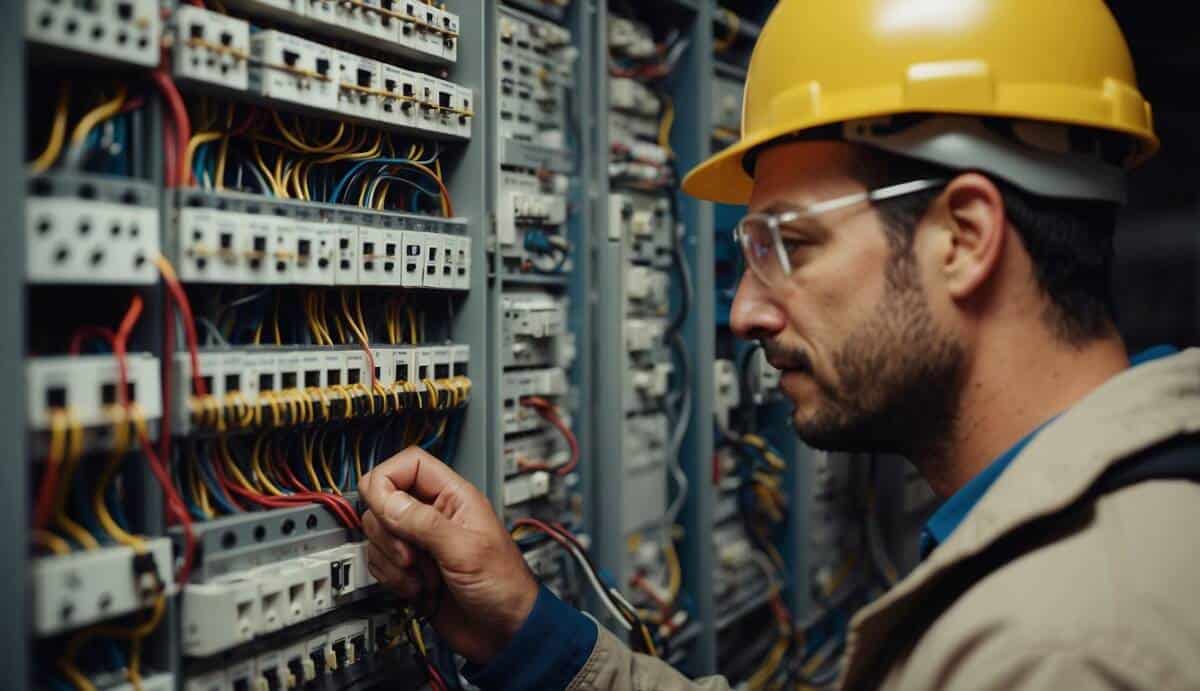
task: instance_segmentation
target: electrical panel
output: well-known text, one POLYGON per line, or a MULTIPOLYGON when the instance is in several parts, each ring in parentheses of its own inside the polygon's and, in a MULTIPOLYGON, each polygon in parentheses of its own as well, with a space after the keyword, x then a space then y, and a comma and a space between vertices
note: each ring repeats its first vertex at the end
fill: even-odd
MULTIPOLYGON (((462 31, 480 39, 484 20, 474 5, 464 23, 459 2, 240 0, 175 4, 141 0, 29 1, 25 36, 31 45, 27 113, 30 158, 24 188, 24 276, 28 288, 24 416, 32 452, 30 590, 33 687, 231 691, 375 685, 414 689, 453 670, 432 660, 444 647, 376 584, 366 561, 357 478, 406 446, 419 446, 454 464, 472 399, 472 376, 482 376, 487 333, 459 316, 480 281, 483 208, 471 198, 456 212, 453 196, 483 185, 459 176, 478 129, 474 110, 483 75, 457 64, 462 31)), ((564 337, 544 366, 569 366, 571 341, 564 337)))
POLYGON ((579 114, 571 106, 578 97, 579 50, 564 13, 522 3, 506 3, 496 7, 495 51, 488 59, 494 79, 493 116, 495 140, 490 143, 495 161, 494 225, 490 243, 491 269, 498 279, 496 320, 498 376, 497 473, 503 478, 500 497, 504 516, 536 577, 570 603, 584 604, 582 568, 541 526, 555 525, 586 542, 591 522, 585 510, 583 473, 591 471, 579 439, 587 439, 578 414, 585 370, 577 366, 576 310, 587 307, 570 299, 585 287, 579 270, 582 253, 577 245, 580 217, 576 195, 582 148, 579 114))
MULTIPOLYGON (((663 652, 670 663, 683 665, 699 628, 684 585, 687 574, 676 543, 685 531, 680 519, 689 486, 681 464, 681 445, 690 425, 689 356, 682 332, 691 286, 682 273, 686 271, 672 137, 675 108, 669 84, 686 43, 680 40, 694 18, 670 11, 656 16, 619 3, 609 3, 602 30, 596 33, 605 50, 607 76, 595 91, 607 127, 593 134, 606 195, 599 200, 593 239, 596 246, 595 391, 605 404, 597 413, 597 446, 608 469, 596 479, 598 495, 607 498, 597 509, 602 530, 595 535, 600 563, 610 571, 649 631, 643 636, 634 625, 629 640, 638 650, 663 652)), ((631 628, 616 620, 613 631, 631 628)))

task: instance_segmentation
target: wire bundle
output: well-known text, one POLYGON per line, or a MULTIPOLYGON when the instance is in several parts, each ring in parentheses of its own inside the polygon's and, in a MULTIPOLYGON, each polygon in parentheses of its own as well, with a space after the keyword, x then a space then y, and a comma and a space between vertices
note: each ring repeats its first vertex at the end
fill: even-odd
POLYGON ((534 471, 551 471, 560 477, 568 475, 577 468, 580 458, 580 448, 576 436, 559 415, 557 407, 541 396, 528 396, 521 399, 521 405, 532 409, 562 435, 570 449, 570 456, 568 462, 555 468, 551 467, 544 462, 539 462, 520 459, 517 464, 523 472, 534 471))
POLYGON ((644 622, 639 618, 635 609, 616 587, 604 586, 598 570, 577 538, 564 527, 556 524, 552 525, 533 518, 520 518, 512 522, 513 538, 519 541, 526 532, 535 532, 543 534, 556 542, 568 553, 584 572, 593 589, 614 619, 630 632, 637 632, 642 652, 657 656, 657 649, 654 644, 652 635, 644 622))
POLYGON ((384 131, 336 121, 292 116, 290 122, 277 112, 256 107, 227 106, 222 114, 206 100, 199 101, 198 129, 182 149, 182 165, 188 178, 206 189, 219 191, 229 189, 274 197, 352 205, 375 210, 390 210, 453 217, 453 201, 442 177, 441 146, 417 141, 403 143, 384 131))
POLYGON ((130 146, 134 137, 134 114, 145 105, 145 100, 141 95, 130 98, 127 84, 119 83, 101 91, 99 103, 82 113, 67 137, 74 86, 69 80, 60 83, 49 134, 44 148, 29 164, 29 173, 36 175, 45 173, 58 165, 68 170, 104 173, 122 176, 132 175, 134 165, 130 146))

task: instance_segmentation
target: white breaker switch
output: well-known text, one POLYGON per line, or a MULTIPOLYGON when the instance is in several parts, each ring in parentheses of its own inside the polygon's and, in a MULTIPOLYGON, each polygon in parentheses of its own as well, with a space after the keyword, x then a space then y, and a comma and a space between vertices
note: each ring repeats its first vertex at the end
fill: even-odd
POLYGON ((32 566, 34 631, 40 635, 51 635, 140 610, 154 604, 156 598, 173 593, 174 579, 170 538, 157 538, 147 541, 147 552, 138 555, 132 547, 118 546, 84 551, 63 555, 34 558, 32 566))
POLYGON ((72 50, 107 59, 148 67, 154 67, 159 63, 162 29, 162 24, 158 0, 78 0, 70 3, 59 0, 28 0, 25 9, 27 38, 34 42, 72 50))
POLYGON ((246 21, 189 4, 180 4, 173 16, 176 39, 173 51, 173 67, 176 78, 221 86, 240 91, 247 90, 249 77, 250 27, 246 21))
POLYGON ((158 208, 72 198, 48 197, 31 197, 26 201, 27 278, 32 283, 71 283, 137 285, 151 285, 158 281, 158 272, 152 260, 159 252, 159 221, 158 208))
POLYGON ((273 30, 257 32, 251 38, 251 54, 256 63, 250 71, 249 84, 251 90, 266 98, 302 104, 326 110, 336 110, 338 103, 334 51, 330 48, 296 36, 273 30))
MULTIPOLYGON (((67 410, 69 418, 84 427, 113 425, 115 412, 119 410, 119 370, 116 358, 110 355, 82 355, 78 356, 51 356, 30 358, 25 363, 27 405, 26 412, 29 428, 43 431, 50 427, 52 409, 67 410)), ((126 392, 130 402, 137 405, 146 421, 158 419, 162 411, 159 360, 146 353, 131 353, 126 356, 126 392)))
POLYGON ((722 429, 728 429, 730 412, 738 405, 740 398, 740 387, 735 363, 729 360, 719 359, 714 362, 714 394, 713 403, 714 413, 722 429))

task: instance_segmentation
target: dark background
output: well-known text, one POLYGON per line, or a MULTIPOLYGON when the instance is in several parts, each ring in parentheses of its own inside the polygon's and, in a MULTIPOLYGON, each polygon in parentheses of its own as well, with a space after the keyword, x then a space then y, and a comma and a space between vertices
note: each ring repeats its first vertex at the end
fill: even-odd
POLYGON ((1141 89, 1154 108, 1155 125, 1163 146, 1157 156, 1130 176, 1130 203, 1123 213, 1116 238, 1117 260, 1114 276, 1119 325, 1132 352, 1156 343, 1172 343, 1182 346, 1200 346, 1200 114, 1200 26, 1189 18, 1188 4, 1158 0, 1108 0, 1131 46, 1141 89))

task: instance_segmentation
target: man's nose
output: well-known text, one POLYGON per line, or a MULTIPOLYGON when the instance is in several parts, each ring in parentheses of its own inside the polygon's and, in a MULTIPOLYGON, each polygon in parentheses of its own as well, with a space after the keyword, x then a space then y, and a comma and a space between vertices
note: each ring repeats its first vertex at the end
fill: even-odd
POLYGON ((769 340, 786 328, 786 315, 771 299, 771 292, 751 271, 745 271, 739 281, 738 288, 731 307, 730 324, 732 329, 738 337, 747 340, 769 340))

